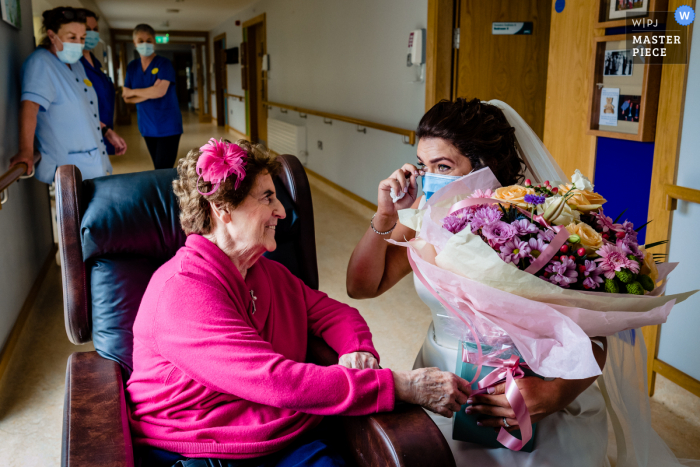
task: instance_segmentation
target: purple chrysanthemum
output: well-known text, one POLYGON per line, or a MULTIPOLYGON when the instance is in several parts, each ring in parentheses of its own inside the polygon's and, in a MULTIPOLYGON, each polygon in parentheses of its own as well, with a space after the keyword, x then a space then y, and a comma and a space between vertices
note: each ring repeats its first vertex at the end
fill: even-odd
POLYGON ((585 277, 583 284, 584 288, 589 289, 594 289, 604 282, 603 278, 601 277, 602 271, 594 261, 589 260, 585 260, 585 264, 580 267, 581 276, 585 277))
POLYGON ((545 231, 541 231, 537 234, 537 238, 546 242, 551 242, 554 238, 556 236, 556 232, 552 230, 543 230, 545 231))
POLYGON ((634 230, 634 224, 626 220, 622 225, 622 229, 625 233, 627 238, 628 238, 632 241, 637 242, 637 237, 638 233, 634 230))
POLYGON ((467 224, 471 222, 474 213, 477 209, 477 205, 461 209, 447 216, 443 220, 443 227, 447 230, 454 234, 458 233, 465 228, 467 224))
POLYGON ((528 194, 524 196, 524 202, 530 205, 539 205, 544 203, 547 197, 543 196, 530 194, 528 194))
POLYGON ((528 220, 526 219, 521 219, 513 222, 512 224, 516 229, 519 235, 535 234, 539 232, 539 228, 528 220))
POLYGON ((444 228, 453 234, 456 234, 464 229, 468 223, 466 217, 460 217, 453 215, 449 215, 443 219, 443 228, 444 228))
POLYGON ((552 283, 564 288, 568 288, 571 284, 576 282, 578 277, 575 261, 566 256, 562 256, 561 261, 554 260, 549 263, 544 271, 550 274, 546 279, 552 283))
POLYGON ((601 257, 595 260, 595 261, 599 263, 599 267, 606 278, 611 279, 615 278, 615 272, 624 269, 628 269, 634 273, 639 273, 639 262, 627 259, 627 254, 623 247, 610 244, 605 244, 598 250, 595 252, 601 257))
POLYGON ((477 208, 470 220, 472 224, 472 231, 475 231, 495 222, 500 222, 502 215, 500 209, 492 205, 482 205, 477 208))
POLYGON ((530 238, 528 243, 530 250, 530 256, 534 258, 538 258, 542 252, 546 249, 547 245, 543 239, 537 238, 530 238))
POLYGON ((518 263, 521 259, 530 256, 530 248, 528 243, 523 241, 517 237, 515 237, 508 241, 502 246, 500 248, 499 256, 507 263, 518 263))
POLYGON ((498 247, 504 244, 509 240, 516 236, 517 231, 513 225, 500 221, 500 220, 486 225, 482 229, 482 233, 489 243, 491 247, 498 247))
POLYGON ((616 246, 621 249, 625 256, 632 254, 636 257, 641 260, 644 256, 643 252, 639 249, 638 244, 628 236, 626 236, 621 239, 617 239, 616 246))

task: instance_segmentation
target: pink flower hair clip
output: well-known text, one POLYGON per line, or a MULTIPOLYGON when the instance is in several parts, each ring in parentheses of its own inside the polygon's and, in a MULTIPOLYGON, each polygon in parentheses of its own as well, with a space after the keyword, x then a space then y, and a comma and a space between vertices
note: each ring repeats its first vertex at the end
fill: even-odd
POLYGON ((199 176, 197 183, 197 191, 204 196, 208 196, 215 193, 228 176, 235 175, 237 177, 234 185, 234 189, 238 189, 240 183, 245 177, 245 159, 247 152, 242 148, 235 144, 211 138, 208 143, 200 148, 201 154, 196 165, 196 171, 199 176), (206 193, 199 190, 199 180, 201 179, 213 185, 212 190, 206 193))

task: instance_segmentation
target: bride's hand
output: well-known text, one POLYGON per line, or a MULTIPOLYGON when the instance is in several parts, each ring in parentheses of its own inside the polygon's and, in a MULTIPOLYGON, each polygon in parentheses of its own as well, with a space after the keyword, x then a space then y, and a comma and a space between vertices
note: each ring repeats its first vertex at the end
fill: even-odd
MULTIPOLYGON (((546 381, 537 377, 525 377, 516 381, 529 412, 532 423, 536 423, 549 415, 566 407, 570 402, 566 389, 561 383, 566 380, 556 379, 552 381, 546 381)), ((511 431, 519 429, 518 422, 512 409, 505 395, 505 382, 494 386, 494 394, 471 395, 471 405, 467 407, 466 412, 477 416, 481 425, 498 429, 505 426, 503 420, 504 416, 509 426, 506 430, 511 431)))
POLYGON ((411 164, 404 164, 401 168, 392 173, 387 179, 381 181, 378 188, 378 217, 383 217, 389 219, 395 219, 398 210, 409 208, 416 199, 418 190, 417 185, 417 178, 420 174, 419 170, 411 164), (394 203, 390 194, 393 190, 394 196, 402 192, 405 194, 403 198, 394 203))

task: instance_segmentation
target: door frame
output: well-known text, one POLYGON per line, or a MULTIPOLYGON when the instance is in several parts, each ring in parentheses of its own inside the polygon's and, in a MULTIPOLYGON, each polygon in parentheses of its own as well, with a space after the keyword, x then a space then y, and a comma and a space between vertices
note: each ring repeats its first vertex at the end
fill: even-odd
POLYGON ((459 50, 453 48, 453 34, 456 18, 459 18, 459 1, 451 0, 428 0, 428 7, 426 39, 426 83, 425 108, 426 112, 442 99, 452 99, 453 95, 455 63, 459 50))
MULTIPOLYGON (((207 62, 210 63, 211 49, 208 31, 191 31, 169 30, 167 31, 156 31, 156 35, 168 34, 171 38, 169 43, 195 46, 197 61, 197 90, 199 98, 199 110, 198 114, 200 123, 210 123, 212 120, 211 109, 211 95, 204 95, 204 82, 205 70, 202 69, 202 55, 200 46, 204 44, 207 62), (205 98, 207 100, 209 112, 204 112, 204 108, 205 98)), ((124 45, 133 41, 131 38, 133 30, 129 29, 111 29, 113 64, 119 64, 119 73, 123 82, 126 72, 126 66, 130 62, 126 58, 124 45), (117 61, 117 51, 118 46, 123 60, 117 61)), ((117 114, 117 120, 130 121, 131 117, 117 114)), ((208 89, 211 89, 211 73, 206 73, 206 77, 208 84, 208 89)), ((115 85, 120 96, 121 89, 116 82, 115 85)))
MULTIPOLYGON (((260 29, 266 34, 266 13, 262 13, 252 18, 247 20, 242 23, 243 33, 243 41, 248 44, 248 49, 246 56, 248 62, 246 65, 249 71, 249 83, 245 92, 246 114, 246 133, 250 138, 252 142, 259 133, 257 130, 253 133, 253 125, 257 125, 257 114, 254 122, 251 116, 251 96, 250 89, 251 85, 250 75, 256 75, 256 70, 257 64, 254 53, 250 53, 250 48, 256 45, 251 43, 248 39, 249 28, 263 25, 260 29)), ((257 110, 265 113, 265 107, 262 103, 258 103, 256 98, 257 110)), ((263 91, 263 100, 267 100, 267 84, 263 91)), ((267 73, 261 70, 262 79, 267 81, 267 73)), ((267 53, 267 45, 265 36, 265 53, 267 53)))
POLYGON ((225 127, 227 123, 227 108, 226 95, 228 82, 227 75, 227 68, 224 56, 226 48, 226 33, 222 33, 212 38, 212 43, 213 63, 215 72, 214 75, 214 81, 216 85, 215 94, 217 114, 217 126, 221 126, 225 127), (221 80, 222 82, 220 87, 217 83, 216 79, 219 73, 219 65, 221 65, 221 80), (216 42, 221 41, 221 53, 217 54, 216 42), (222 61, 223 59, 223 63, 218 63, 222 61), (220 122, 223 120, 222 125, 220 122))

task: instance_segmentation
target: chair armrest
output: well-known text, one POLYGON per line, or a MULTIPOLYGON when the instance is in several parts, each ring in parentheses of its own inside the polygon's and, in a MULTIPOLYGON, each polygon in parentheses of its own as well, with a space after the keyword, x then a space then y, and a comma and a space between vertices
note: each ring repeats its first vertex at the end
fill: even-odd
POLYGON ((66 380, 62 442, 62 467, 98 466, 115 467, 134 467, 132 443, 120 365, 115 362, 102 358, 96 352, 72 353, 68 360, 66 380))
MULTIPOLYGON (((456 465, 449 446, 439 429, 426 413, 419 406, 398 402, 394 411, 355 417, 337 417, 337 422, 346 435, 347 449, 354 459, 358 466, 394 466, 399 467, 422 466, 451 467, 456 465)), ((329 366, 338 363, 338 355, 326 342, 310 334, 307 347, 307 362, 323 366, 329 366)))
POLYGON ((82 204, 82 177, 79 169, 73 165, 64 165, 57 169, 55 178, 56 188, 56 202, 59 248, 61 264, 66 332, 70 341, 75 344, 83 344, 91 340, 91 321, 88 304, 86 276, 85 265, 83 259, 80 229, 84 208, 82 204))

